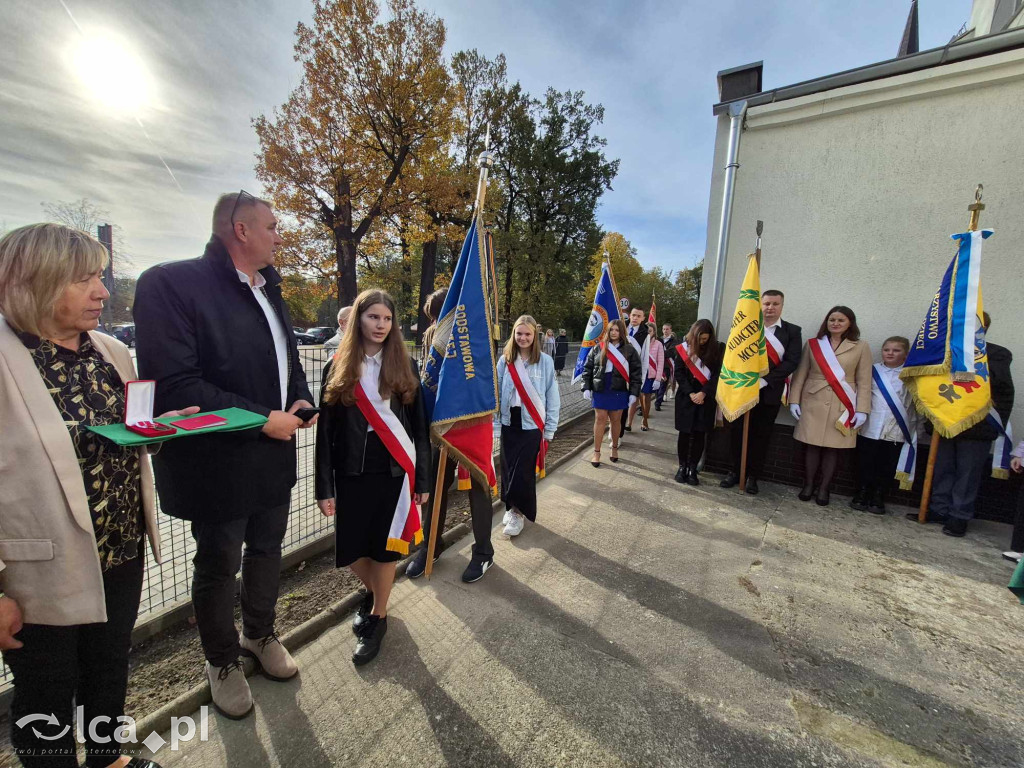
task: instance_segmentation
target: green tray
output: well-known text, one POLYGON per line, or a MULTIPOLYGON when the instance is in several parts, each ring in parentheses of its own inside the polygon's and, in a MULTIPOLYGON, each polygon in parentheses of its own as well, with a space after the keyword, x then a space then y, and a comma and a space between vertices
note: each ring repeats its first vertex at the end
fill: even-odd
MULTIPOLYGON (((179 438, 218 432, 228 432, 259 428, 267 422, 267 417, 239 408, 228 408, 207 413, 220 416, 227 419, 227 423, 219 426, 213 426, 195 430, 186 430, 179 428, 174 434, 157 437, 147 437, 128 430, 124 423, 96 426, 87 426, 88 429, 121 446, 137 446, 161 443, 179 438)), ((155 418, 154 421, 173 426, 172 422, 192 417, 172 416, 174 417, 155 418)), ((197 413, 192 416, 206 415, 203 413, 197 413)))

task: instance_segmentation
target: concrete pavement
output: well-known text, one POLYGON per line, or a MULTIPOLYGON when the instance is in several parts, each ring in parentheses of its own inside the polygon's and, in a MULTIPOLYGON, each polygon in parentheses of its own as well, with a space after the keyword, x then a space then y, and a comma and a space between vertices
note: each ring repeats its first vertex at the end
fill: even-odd
POLYGON ((999 557, 1009 528, 978 523, 964 541, 904 520, 900 508, 884 519, 850 511, 841 497, 824 509, 797 501, 795 489, 763 484, 759 497, 719 489, 713 474, 697 489, 673 483, 675 433, 669 416, 656 416, 652 432, 627 434, 619 463, 592 468, 586 451, 540 484, 539 521, 510 543, 495 529, 496 566, 476 585, 461 584, 470 541, 440 558, 431 581, 400 579, 393 594, 388 633, 379 659, 358 670, 350 662, 354 639, 346 621, 297 653, 301 676, 286 684, 251 677, 258 712, 241 723, 210 715, 208 740, 159 749, 156 758, 163 766, 731 766, 1018 766, 1024 764, 1024 635, 1019 631, 1023 610, 1005 588, 1011 569, 999 557))

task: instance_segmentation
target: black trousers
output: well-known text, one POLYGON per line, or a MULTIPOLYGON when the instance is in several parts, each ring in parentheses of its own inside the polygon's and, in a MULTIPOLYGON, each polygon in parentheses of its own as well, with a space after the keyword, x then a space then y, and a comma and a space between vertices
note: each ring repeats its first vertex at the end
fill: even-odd
POLYGON ((858 435, 857 439, 858 483, 857 495, 867 502, 875 501, 884 503, 886 492, 891 488, 903 443, 873 439, 858 435))
POLYGON ((129 671, 128 662, 132 629, 137 618, 144 575, 144 556, 140 556, 103 573, 107 622, 67 626, 27 624, 15 637, 23 643, 23 648, 3 651, 3 658, 13 675, 14 691, 10 714, 12 746, 25 768, 78 768, 74 705, 82 707, 83 720, 77 726, 85 738, 86 766, 108 766, 121 754, 123 746, 113 738, 121 724, 117 719, 123 715, 129 671), (55 726, 36 718, 19 729, 16 722, 27 715, 52 715, 58 720, 55 726), (96 718, 110 718, 97 723, 96 718))
MULTIPOLYGON (((493 558, 494 552, 491 539, 492 515, 493 511, 490 493, 474 477, 469 492, 471 519, 474 537, 473 555, 485 558, 493 558)), ((441 548, 440 537, 444 532, 448 503, 448 492, 456 474, 457 462, 449 457, 443 478, 438 523, 438 540, 436 546, 441 548)), ((422 522, 424 542, 429 539, 433 502, 433 498, 422 509, 422 522)), ((440 452, 436 447, 432 447, 432 477, 436 478, 440 452)))
POLYGON ((973 519, 975 512, 975 502, 990 459, 991 441, 956 438, 940 440, 935 465, 933 486, 928 513, 940 518, 944 516, 965 520, 973 519))
POLYGON ((273 509, 257 512, 246 517, 220 522, 192 521, 191 531, 196 543, 192 595, 197 624, 205 657, 213 666, 225 666, 237 660, 240 654, 239 637, 234 621, 234 602, 236 578, 241 568, 241 607, 244 635, 251 639, 260 639, 273 633, 280 576, 282 542, 287 528, 289 505, 284 505, 273 509))
POLYGON ((677 443, 677 452, 680 467, 691 467, 695 468, 699 463, 704 452, 706 441, 706 432, 698 431, 688 433, 684 432, 678 432, 677 443))
MULTIPOLYGON (((760 478, 762 471, 772 432, 781 404, 771 405, 760 403, 749 411, 750 416, 748 432, 747 477, 760 478)), ((743 422, 744 416, 728 423, 733 472, 738 476, 740 471, 742 448, 743 422)))

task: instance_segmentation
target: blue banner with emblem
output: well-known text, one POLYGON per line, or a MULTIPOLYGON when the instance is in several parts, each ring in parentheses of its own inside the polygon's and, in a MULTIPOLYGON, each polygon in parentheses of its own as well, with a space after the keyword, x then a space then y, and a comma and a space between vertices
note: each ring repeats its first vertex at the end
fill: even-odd
POLYGON ((590 350, 600 342, 609 320, 621 319, 618 300, 616 296, 611 278, 608 263, 602 263, 602 274, 598 284, 591 312, 574 370, 572 383, 576 383, 582 376, 585 362, 590 350))

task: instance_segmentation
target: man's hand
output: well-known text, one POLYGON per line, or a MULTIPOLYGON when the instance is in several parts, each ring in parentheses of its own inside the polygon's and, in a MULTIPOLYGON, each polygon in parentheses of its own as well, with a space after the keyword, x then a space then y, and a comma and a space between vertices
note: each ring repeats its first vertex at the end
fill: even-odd
POLYGON ((424 505, 428 503, 430 498, 430 492, 426 493, 420 493, 414 494, 414 503, 417 505, 424 505))
POLYGON ((181 417, 189 416, 199 412, 201 407, 197 406, 191 406, 183 409, 169 411, 160 415, 158 418, 181 417))
POLYGON ((331 517, 335 515, 336 511, 336 504, 335 499, 331 498, 332 499, 318 500, 317 505, 322 515, 326 517, 331 517))
MULTIPOLYGON (((314 406, 307 401, 303 400, 299 400, 294 402, 287 412, 290 414, 294 414, 297 409, 304 408, 313 408, 314 406)), ((307 422, 302 422, 299 428, 309 428, 316 424, 320 414, 316 414, 312 419, 307 422)))
POLYGON ((6 597, 0 597, 0 649, 5 650, 17 649, 23 647, 23 643, 15 639, 14 635, 21 631, 23 625, 21 609, 13 599, 6 597))
POLYGON ((698 392, 696 393, 691 393, 690 398, 693 403, 698 405, 702 405, 705 400, 705 392, 698 392))
POLYGON ((298 417, 280 410, 276 410, 269 413, 268 420, 262 427, 262 432, 272 439, 283 440, 289 440, 293 437, 294 433, 303 423, 298 417))
POLYGON ((1022 465, 1022 459, 1018 457, 1011 458, 1010 466, 1012 470, 1016 473, 1021 473, 1024 469, 1024 465, 1022 465))

